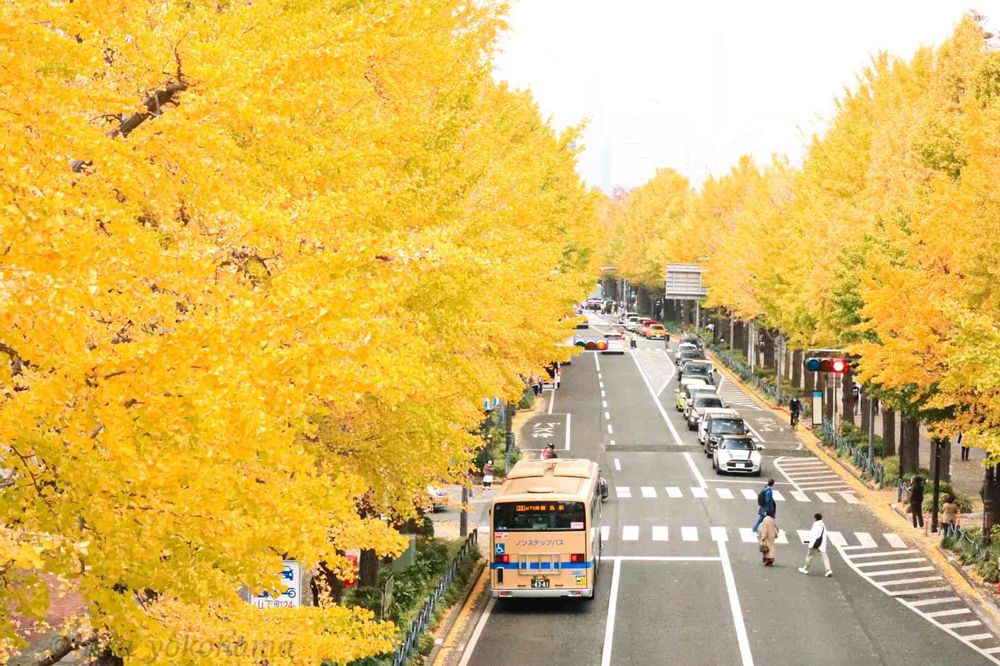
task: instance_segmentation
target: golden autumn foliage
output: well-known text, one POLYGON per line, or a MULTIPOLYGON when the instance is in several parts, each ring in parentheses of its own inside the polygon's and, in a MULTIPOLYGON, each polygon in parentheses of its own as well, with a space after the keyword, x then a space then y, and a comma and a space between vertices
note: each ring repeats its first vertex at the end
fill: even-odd
MULTIPOLYGON (((968 16, 942 46, 920 49, 909 61, 880 54, 837 103, 836 113, 825 132, 811 141, 801 166, 793 169, 779 160, 763 169, 744 158, 728 175, 707 180, 691 202, 689 216, 700 235, 710 304, 778 330, 798 348, 842 346, 859 356, 861 381, 871 381, 929 420, 932 429, 943 436, 966 430, 969 441, 988 450, 994 463, 1000 456, 1000 222, 1000 51, 975 16, 968 16)), ((671 247, 665 261, 690 260, 687 250, 675 247, 670 232, 659 226, 656 237, 643 240, 646 245, 671 247)), ((630 239, 615 239, 619 246, 628 246, 630 239)))
POLYGON ((38 615, 49 575, 65 580, 84 598, 92 625, 114 651, 146 663, 246 663, 245 645, 291 645, 266 655, 270 664, 340 662, 391 649, 396 628, 335 604, 264 614, 239 600, 238 587, 268 588, 285 553, 309 564, 346 568, 343 551, 360 547, 390 555, 403 543, 391 526, 359 508, 406 518, 427 481, 462 472, 474 452, 483 396, 520 394, 520 376, 555 358, 567 331, 556 323, 591 284, 596 202, 574 172, 573 132, 555 135, 528 98, 490 79, 490 54, 501 19, 495 9, 446 0, 436 3, 313 0, 102 2, 21 2, 0 4, 0 361, 0 456, 14 483, 0 490, 5 604, 0 609, 6 644, 12 645, 13 611, 38 615), (183 643, 208 647, 168 655, 163 646, 183 643))

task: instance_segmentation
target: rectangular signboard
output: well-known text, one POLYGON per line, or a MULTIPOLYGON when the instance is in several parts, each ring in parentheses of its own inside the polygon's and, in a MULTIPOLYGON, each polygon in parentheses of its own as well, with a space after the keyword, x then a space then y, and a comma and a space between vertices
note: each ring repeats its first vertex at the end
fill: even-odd
POLYGON ((700 300, 707 297, 707 290, 702 281, 703 270, 698 264, 668 264, 667 269, 665 287, 665 298, 679 300, 700 300))
POLYGON ((823 422, 823 390, 813 390, 812 395, 812 424, 821 426, 823 422))
POLYGON ((258 608, 275 608, 279 607, 290 608, 298 608, 301 604, 301 566, 296 560, 285 560, 275 589, 280 593, 275 597, 265 590, 259 595, 252 595, 249 602, 258 608))

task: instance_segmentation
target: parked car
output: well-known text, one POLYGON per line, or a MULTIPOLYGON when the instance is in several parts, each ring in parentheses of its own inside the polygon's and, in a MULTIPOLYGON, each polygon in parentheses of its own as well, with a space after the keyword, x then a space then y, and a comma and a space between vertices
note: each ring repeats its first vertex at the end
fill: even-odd
POLYGON ((752 438, 746 435, 725 435, 721 440, 713 455, 713 467, 718 475, 725 473, 742 473, 761 476, 762 456, 763 445, 756 444, 752 438))
POLYGON ((699 421, 704 411, 713 408, 724 408, 725 404, 721 397, 714 393, 711 394, 695 395, 693 401, 688 402, 685 408, 685 414, 688 430, 695 431, 698 427, 699 421))
POLYGON ((685 400, 687 396, 687 387, 695 385, 705 388, 710 388, 714 392, 714 387, 710 386, 706 379, 701 377, 684 378, 678 382, 678 385, 675 389, 675 399, 677 411, 683 411, 685 404, 685 400))
POLYGON ((615 333, 604 335, 607 346, 605 349, 601 350, 601 353, 610 353, 625 354, 627 346, 623 335, 615 333))
POLYGON ((715 369, 711 362, 704 360, 698 360, 692 359, 684 363, 683 367, 679 367, 678 374, 679 378, 694 376, 705 377, 710 383, 715 384, 715 369))
POLYGON ((708 410, 699 425, 698 436, 699 442, 703 447, 706 457, 710 457, 724 435, 740 435, 749 434, 749 428, 744 420, 735 410, 727 409, 723 410, 708 410))
POLYGON ((682 411, 686 414, 688 406, 693 400, 695 396, 701 393, 709 395, 717 395, 715 387, 706 383, 696 383, 686 385, 680 392, 677 398, 678 411, 682 411))
POLYGON ((444 510, 449 506, 449 497, 446 491, 431 484, 426 487, 426 492, 430 502, 433 511, 436 512, 444 510))

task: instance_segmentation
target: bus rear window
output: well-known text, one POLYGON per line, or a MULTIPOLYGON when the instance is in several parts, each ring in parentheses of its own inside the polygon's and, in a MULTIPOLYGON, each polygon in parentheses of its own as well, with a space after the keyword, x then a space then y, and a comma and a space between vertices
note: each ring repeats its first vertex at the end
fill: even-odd
POLYGON ((583 530, 585 526, 585 505, 581 502, 511 502, 496 504, 493 509, 493 521, 495 531, 562 531, 583 530))

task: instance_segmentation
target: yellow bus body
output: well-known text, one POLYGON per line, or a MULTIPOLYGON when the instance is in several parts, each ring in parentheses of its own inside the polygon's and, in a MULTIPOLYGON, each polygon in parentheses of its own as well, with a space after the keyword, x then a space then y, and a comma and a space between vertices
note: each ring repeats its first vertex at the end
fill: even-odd
POLYGON ((601 508, 598 465, 589 459, 522 460, 513 467, 494 498, 490 513, 492 530, 491 591, 493 597, 575 597, 592 598, 601 552, 601 508))

